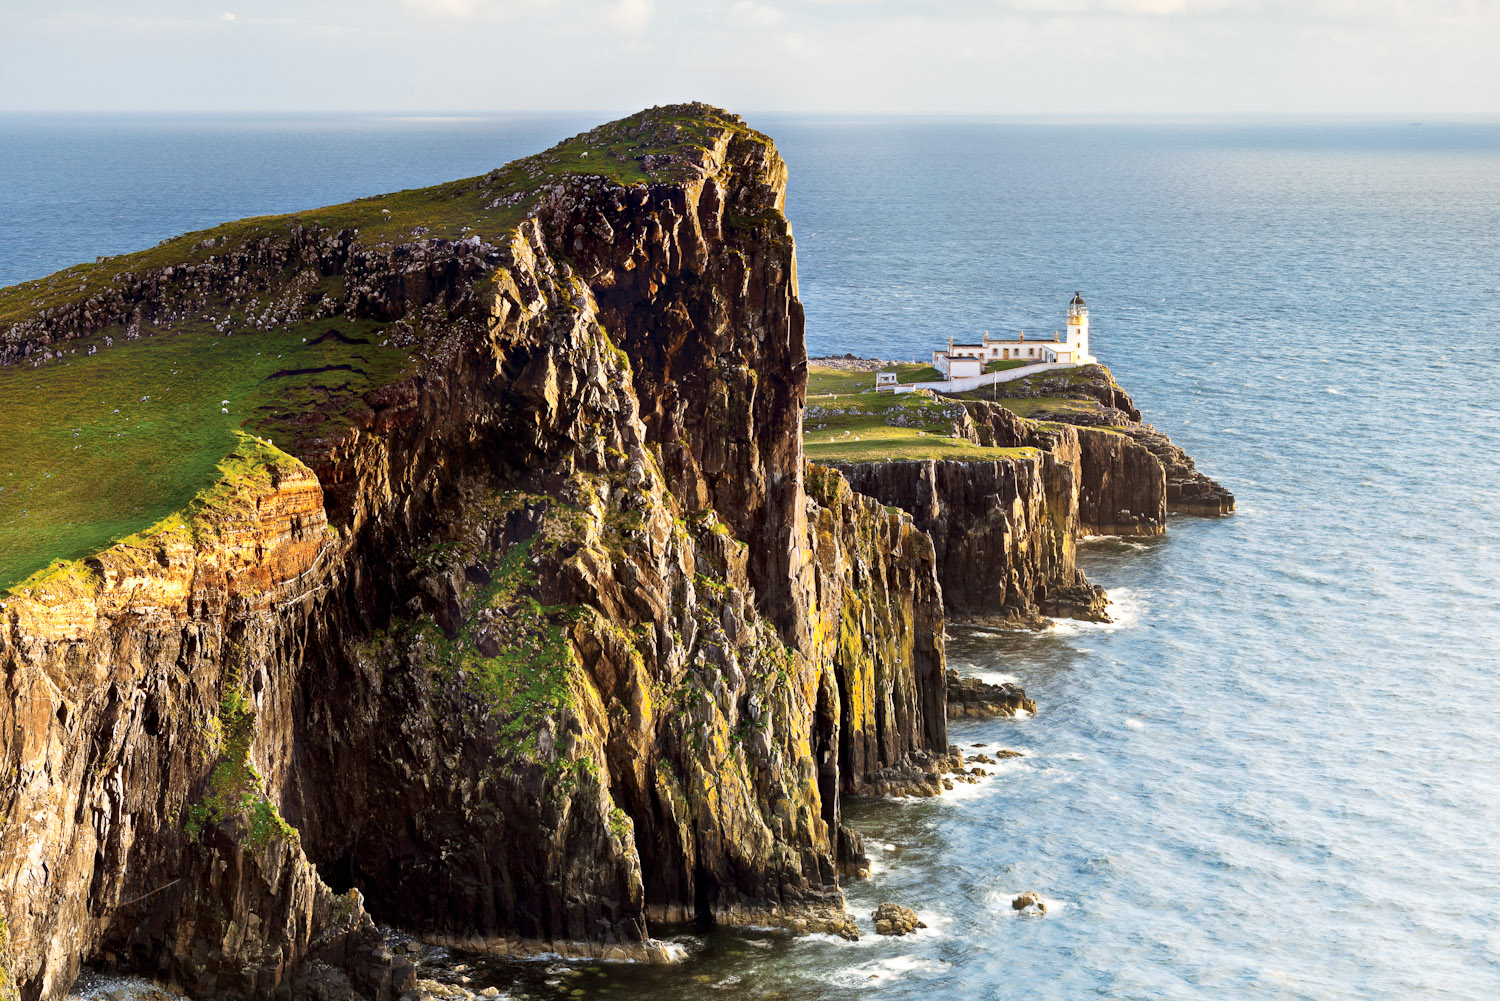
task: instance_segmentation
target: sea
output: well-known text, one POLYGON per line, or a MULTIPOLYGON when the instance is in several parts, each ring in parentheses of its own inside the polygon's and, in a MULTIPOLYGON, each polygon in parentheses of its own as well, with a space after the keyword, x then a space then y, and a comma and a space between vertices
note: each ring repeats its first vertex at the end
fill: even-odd
MULTIPOLYGON (((835 999, 1500 999, 1500 123, 1457 120, 1066 121, 749 115, 786 156, 809 353, 920 359, 951 337, 1058 331, 1075 290, 1091 308, 1093 348, 1152 421, 1238 496, 1238 512, 1222 521, 1172 517, 1164 539, 1084 541, 1082 565, 1112 596, 1112 625, 1061 622, 1041 633, 950 628, 949 661, 964 673, 1020 683, 1039 705, 1031 719, 953 722, 950 738, 972 754, 1017 749, 982 781, 935 799, 854 802, 847 812, 870 846, 874 875, 849 887, 850 905, 870 932, 870 911, 887 899, 915 908, 928 927, 909 937, 795 938, 771 932, 670 931, 687 958, 672 967, 535 963, 519 968, 456 956, 439 976, 524 997, 835 999), (1032 889, 1048 902, 1046 915, 1016 913, 1011 898, 1032 889)), ((241 216, 293 210, 480 173, 614 116, 0 116, 0 286, 241 216)))

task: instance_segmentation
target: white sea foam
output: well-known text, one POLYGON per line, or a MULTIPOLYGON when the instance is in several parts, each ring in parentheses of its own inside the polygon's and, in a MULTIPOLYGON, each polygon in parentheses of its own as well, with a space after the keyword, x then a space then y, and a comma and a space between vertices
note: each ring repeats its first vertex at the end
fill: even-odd
POLYGON ((858 922, 861 926, 862 936, 857 940, 849 940, 839 936, 827 933, 814 933, 796 937, 793 941, 798 945, 815 944, 833 946, 843 949, 863 949, 873 947, 881 943, 881 937, 874 934, 868 922, 862 920, 858 922))
POLYGON ((1125 726, 1133 728, 1143 728, 1145 724, 1142 720, 1134 718, 1125 720, 1125 726))
POLYGON ((1325 387, 1325 392, 1336 395, 1341 395, 1342 390, 1336 387, 1330 386, 1325 387))
POLYGON ((188 1001, 181 995, 165 990, 142 978, 84 971, 66 997, 71 1001, 109 1001, 114 998, 120 1001, 188 1001))
MULTIPOLYGON (((1045 917, 1034 909, 1018 910, 1013 906, 1013 901, 1024 893, 1032 891, 1021 889, 1000 890, 996 889, 986 894, 986 906, 990 911, 1015 918, 1032 918, 1045 917)), ((1046 917, 1050 917, 1064 910, 1070 906, 1068 901, 1041 894, 1041 899, 1046 908, 1046 917)))
POLYGON ((914 954, 886 957, 845 969, 830 972, 824 976, 826 982, 845 988, 859 988, 883 985, 910 977, 914 974, 935 974, 949 968, 950 964, 937 960, 920 957, 914 954))
POLYGON ((1126 587, 1109 588, 1110 603, 1108 611, 1113 621, 1109 623, 1098 623, 1072 619, 1053 619, 1055 633, 1060 636, 1078 636, 1100 631, 1109 631, 1131 627, 1139 621, 1145 609, 1145 602, 1135 589, 1126 587))
POLYGON ((981 681, 991 685, 1020 684, 1022 680, 1016 675, 1004 672, 986 671, 979 671, 971 675, 981 681))

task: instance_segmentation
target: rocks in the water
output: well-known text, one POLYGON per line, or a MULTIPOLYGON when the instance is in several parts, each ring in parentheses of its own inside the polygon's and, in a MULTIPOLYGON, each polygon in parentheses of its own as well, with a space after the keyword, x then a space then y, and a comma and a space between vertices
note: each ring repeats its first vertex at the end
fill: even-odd
POLYGON ((1021 712, 1036 713, 1035 701, 1027 698, 1023 689, 1013 684, 992 685, 975 678, 963 678, 955 670, 947 669, 947 714, 949 718, 970 717, 1015 717, 1021 712))
POLYGON ((884 902, 879 905, 872 915, 878 935, 902 936, 927 927, 918 917, 914 910, 891 902, 884 902))
POLYGON ((1041 612, 1046 616, 1057 618, 1066 618, 1101 623, 1109 623, 1113 621, 1107 610, 1110 601, 1103 587, 1087 583, 1077 585, 1054 587, 1040 604, 1041 612))
POLYGON ((1027 891, 1012 899, 1012 905, 1015 910, 1024 911, 1034 908, 1034 913, 1045 914, 1047 910, 1046 904, 1040 894, 1035 891, 1027 891))
POLYGON ((1014 758, 1023 756, 1021 752, 1010 749, 997 749, 994 753, 994 758, 987 754, 981 753, 971 757, 970 761, 979 764, 994 764, 1001 760, 1009 758, 1014 758))
POLYGON ((870 772, 851 785, 850 791, 858 795, 903 796, 926 797, 940 795, 944 790, 953 788, 951 780, 945 778, 946 773, 965 774, 963 753, 957 746, 950 745, 946 755, 915 749, 899 762, 870 772))

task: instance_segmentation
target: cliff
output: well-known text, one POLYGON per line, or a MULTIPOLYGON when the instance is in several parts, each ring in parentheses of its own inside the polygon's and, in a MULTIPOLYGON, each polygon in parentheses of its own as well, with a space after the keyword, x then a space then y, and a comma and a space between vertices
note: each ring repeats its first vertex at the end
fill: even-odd
MULTIPOLYGON (((0 910, 8 936, 5 973, 26 999, 62 997, 84 961, 147 975, 199 997, 394 996, 412 979, 373 929, 378 919, 440 941, 505 951, 650 958, 654 921, 691 919, 853 932, 837 881, 863 864, 858 838, 840 824, 839 797, 852 790, 938 786, 937 770, 954 765, 946 741, 941 599, 932 545, 912 522, 822 476, 806 491, 800 435, 806 364, 793 242, 782 209, 787 170, 770 141, 727 113, 695 104, 644 112, 477 179, 279 218, 248 220, 0 293, 6 403, 40 414, 96 373, 163 382, 138 407, 184 396, 216 422, 163 458, 133 397, 101 417, 69 412, 39 421, 97 438, 127 484, 136 467, 187 452, 216 457, 189 506, 141 481, 138 508, 172 512, 115 543, 110 519, 37 528, 0 603, 6 784, 0 792, 0 910)), ((55 460, 43 438, 24 439, 57 474, 46 512, 100 493, 100 474, 55 460)))
POLYGON ((1158 535, 1165 530, 1165 479, 1160 463, 1145 449, 1119 433, 1028 421, 993 403, 969 402, 956 412, 952 436, 976 446, 973 457, 870 462, 828 461, 845 475, 855 490, 910 513, 916 526, 932 536, 945 603, 949 616, 963 621, 1038 626, 1050 615, 1108 621, 1105 592, 1089 582, 1076 565, 1078 539, 1093 534, 1158 535))
MULTIPOLYGON (((809 406, 808 450, 844 475, 855 490, 908 513, 933 540, 945 606, 950 618, 975 623, 1037 627, 1058 616, 1108 622, 1107 595, 1076 567, 1077 541, 1090 535, 1157 536, 1165 533, 1168 511, 1218 516, 1233 511, 1233 495, 1197 471, 1191 459, 1151 426, 1141 424, 1139 411, 1102 365, 1040 375, 967 394, 871 397, 864 379, 822 369, 815 373, 823 390, 809 406)), ((954 713, 967 714, 962 698, 954 696, 954 713)))
POLYGON ((945 615, 1034 624, 1044 615, 1103 616, 1105 597, 1076 568, 1076 541, 1088 533, 1160 535, 1169 503, 1225 508, 1185 456, 1154 436, 1113 381, 1084 394, 1097 420, 1026 419, 1022 405, 920 398, 811 408, 794 242, 783 212, 787 169, 770 140, 721 110, 686 104, 633 115, 476 178, 284 216, 243 220, 0 291, 0 424, 11 468, 0 494, 0 756, 0 988, 32 1001, 62 997, 84 963, 145 975, 196 997, 394 998, 413 983, 412 966, 389 950, 376 921, 433 941, 502 953, 664 959, 652 930, 665 921, 766 925, 855 936, 839 881, 869 870, 859 837, 841 819, 846 795, 936 795, 964 760, 947 741, 947 716, 1034 712, 1023 691, 950 676, 943 657, 945 615), (851 444, 876 425, 895 441, 851 444))
POLYGON ((1108 369, 1099 364, 1068 370, 1043 373, 959 396, 970 401, 991 400, 1022 416, 1045 422, 1062 423, 1084 428, 1101 428, 1125 435, 1150 452, 1162 466, 1165 474, 1167 511, 1205 517, 1222 517, 1234 512, 1234 498, 1231 492, 1198 470, 1193 459, 1171 442, 1167 435, 1142 420, 1142 414, 1108 369))

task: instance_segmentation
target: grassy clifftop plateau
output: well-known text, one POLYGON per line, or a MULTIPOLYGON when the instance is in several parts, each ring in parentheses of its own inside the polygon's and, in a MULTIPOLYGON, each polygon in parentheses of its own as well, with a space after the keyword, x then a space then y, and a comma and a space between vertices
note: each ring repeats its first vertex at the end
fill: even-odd
MULTIPOLYGON (((1036 451, 1029 448, 984 447, 976 444, 961 432, 968 422, 963 405, 925 392, 898 395, 873 392, 874 374, 842 371, 815 366, 809 368, 807 408, 804 414, 803 440, 806 457, 815 462, 949 459, 956 460, 987 460, 1018 457, 1036 451)), ((935 370, 925 366, 899 365, 893 367, 902 382, 924 381, 939 377, 935 370)))
POLYGON ((144 251, 83 265, 0 291, 0 346, 16 361, 0 367, 0 592, 57 559, 77 558, 178 512, 217 479, 219 463, 236 448, 236 432, 249 432, 298 455, 302 441, 336 437, 367 409, 370 394, 418 370, 424 333, 420 323, 372 318, 337 269, 293 253, 267 270, 265 248, 304 232, 337 234, 341 251, 391 255, 392 262, 452 240, 499 248, 550 191, 578 177, 598 177, 627 186, 686 181, 701 171, 706 151, 725 131, 748 132, 741 121, 701 104, 649 110, 603 126, 479 177, 284 215, 251 218, 180 236, 144 251), (247 278, 213 284, 196 277, 216 267, 222 275, 243 267, 247 278), (144 288, 167 303, 125 314, 144 288), (119 322, 99 321, 108 308, 119 322))

